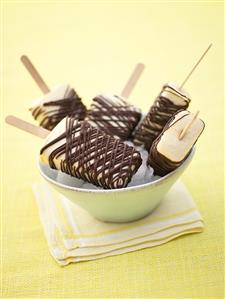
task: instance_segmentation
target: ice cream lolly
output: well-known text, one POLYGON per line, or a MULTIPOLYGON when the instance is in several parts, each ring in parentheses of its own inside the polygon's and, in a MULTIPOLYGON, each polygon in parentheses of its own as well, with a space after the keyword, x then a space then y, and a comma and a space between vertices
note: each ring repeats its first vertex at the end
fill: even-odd
POLYGON ((162 132, 153 143, 149 154, 148 163, 154 170, 154 174, 157 175, 163 176, 172 171, 182 164, 182 163, 188 156, 193 146, 204 129, 205 125, 201 119, 197 118, 193 123, 184 136, 180 141, 179 136, 183 130, 190 122, 193 118, 193 114, 187 111, 182 110, 176 113, 169 121, 164 128, 162 132))
POLYGON ((89 110, 86 118, 90 124, 97 127, 106 133, 115 137, 118 137, 122 140, 128 140, 131 136, 134 129, 138 123, 141 117, 141 111, 137 108, 126 101, 126 99, 120 96, 116 96, 98 95, 93 99, 90 110, 89 110))
POLYGON ((138 169, 140 166, 142 161, 140 153, 133 147, 125 144, 120 140, 106 134, 102 131, 92 126, 86 121, 78 121, 77 119, 70 117, 66 117, 51 131, 47 138, 43 147, 40 152, 40 158, 43 163, 48 164, 51 168, 59 170, 70 175, 106 189, 125 188, 130 181, 133 175, 138 169))
POLYGON ((40 126, 44 127, 45 129, 52 130, 64 117, 69 116, 75 117, 79 120, 84 120, 86 113, 86 106, 82 103, 81 99, 77 94, 74 89, 67 84, 57 87, 48 93, 43 97, 35 101, 30 109, 35 120, 37 120, 40 126))
POLYGON ((182 92, 172 84, 167 84, 163 86, 162 90, 154 102, 149 111, 135 131, 133 139, 134 144, 139 145, 144 145, 147 151, 150 149, 153 142, 158 136, 162 131, 164 127, 173 114, 182 109, 187 109, 190 102, 190 99, 186 93, 182 92))

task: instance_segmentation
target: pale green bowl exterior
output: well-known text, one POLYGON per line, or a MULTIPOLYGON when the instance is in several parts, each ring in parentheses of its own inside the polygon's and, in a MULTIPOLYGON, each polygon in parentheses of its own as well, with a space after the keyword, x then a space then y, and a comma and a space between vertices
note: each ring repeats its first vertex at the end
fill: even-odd
POLYGON ((122 189, 110 190, 91 190, 72 187, 57 182, 52 171, 49 167, 43 166, 39 161, 38 166, 39 170, 44 179, 54 187, 59 192, 71 201, 85 209, 93 216, 101 221, 114 222, 127 222, 137 220, 147 215, 160 203, 164 196, 185 170, 189 164, 194 154, 194 150, 193 149, 189 156, 178 169, 155 181, 142 185, 122 189))

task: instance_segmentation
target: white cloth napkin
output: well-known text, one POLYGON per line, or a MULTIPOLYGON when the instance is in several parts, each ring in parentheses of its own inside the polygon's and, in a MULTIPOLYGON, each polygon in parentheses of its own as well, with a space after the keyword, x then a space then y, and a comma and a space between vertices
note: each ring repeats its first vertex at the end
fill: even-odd
POLYGON ((66 265, 73 262, 92 260, 133 251, 162 244, 185 234, 201 232, 204 226, 202 218, 196 207, 191 196, 182 182, 178 181, 167 194, 160 204, 151 214, 140 220, 133 222, 121 224, 102 222, 94 218, 87 212, 50 188, 46 182, 36 183, 33 184, 33 189, 39 210, 40 217, 51 254, 60 265, 66 265))

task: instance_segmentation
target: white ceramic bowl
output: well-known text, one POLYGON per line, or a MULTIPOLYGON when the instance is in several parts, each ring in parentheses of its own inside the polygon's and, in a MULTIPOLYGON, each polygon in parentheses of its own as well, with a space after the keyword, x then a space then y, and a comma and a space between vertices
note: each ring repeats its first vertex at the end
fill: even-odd
POLYGON ((96 190, 84 189, 73 187, 73 182, 74 178, 53 169, 39 162, 38 166, 41 176, 58 191, 71 201, 88 211, 91 215, 100 220, 114 222, 127 222, 139 219, 150 213, 160 202, 168 191, 181 175, 189 164, 194 154, 194 148, 187 159, 176 170, 157 180, 149 183, 137 186, 124 188, 125 189, 105 190, 96 190))

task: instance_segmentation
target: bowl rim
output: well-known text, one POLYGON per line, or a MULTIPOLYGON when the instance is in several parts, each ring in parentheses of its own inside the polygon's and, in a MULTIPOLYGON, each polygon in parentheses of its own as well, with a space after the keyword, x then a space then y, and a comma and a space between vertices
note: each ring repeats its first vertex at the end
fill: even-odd
POLYGON ((41 176, 45 178, 46 180, 55 185, 62 188, 74 191, 86 193, 102 193, 121 192, 126 192, 134 190, 139 189, 145 188, 150 186, 159 184, 163 181, 165 181, 169 179, 169 178, 173 176, 188 164, 192 159, 194 155, 195 151, 195 147, 193 147, 187 158, 186 158, 180 166, 173 171, 164 176, 163 176, 156 180, 151 182, 139 185, 122 188, 114 189, 89 189, 74 187, 60 183, 49 177, 45 174, 40 165, 44 165, 38 158, 37 167, 41 176))

